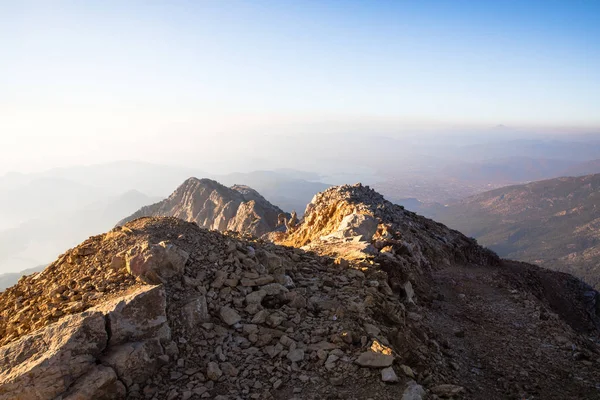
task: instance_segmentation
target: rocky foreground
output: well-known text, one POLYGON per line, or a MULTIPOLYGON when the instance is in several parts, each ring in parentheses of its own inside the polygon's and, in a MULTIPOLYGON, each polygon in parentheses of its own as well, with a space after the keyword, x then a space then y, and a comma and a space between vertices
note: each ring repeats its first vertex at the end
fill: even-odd
POLYGON ((90 239, 61 256, 43 272, 26 277, 0 295, 0 399, 268 399, 394 399, 411 400, 444 398, 485 399, 600 399, 599 294, 571 276, 528 265, 506 261, 457 232, 391 204, 367 187, 357 185, 332 188, 317 196, 308 207, 303 222, 293 231, 268 235, 279 244, 239 234, 221 234, 175 218, 141 218, 90 239))

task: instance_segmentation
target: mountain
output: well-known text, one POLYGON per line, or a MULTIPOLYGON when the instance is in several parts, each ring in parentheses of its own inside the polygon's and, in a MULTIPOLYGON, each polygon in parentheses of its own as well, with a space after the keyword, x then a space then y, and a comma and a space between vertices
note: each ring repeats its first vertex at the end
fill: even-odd
POLYGON ((247 186, 236 185, 229 188, 213 180, 205 179, 189 178, 166 199, 153 205, 143 207, 138 211, 118 223, 122 225, 137 218, 151 216, 173 216, 187 221, 196 222, 199 226, 224 232, 230 230, 260 236, 277 228, 278 217, 283 211, 270 203, 256 191, 247 186))
POLYGON ((519 156, 514 156, 497 159, 492 159, 471 163, 461 163, 448 165, 444 169, 444 173, 453 178, 467 182, 476 183, 492 183, 496 184, 517 183, 557 177, 563 174, 564 171, 578 164, 574 161, 558 159, 548 159, 519 156))
POLYGON ((460 147, 456 150, 455 154, 462 157, 466 160, 472 161, 498 158, 515 157, 528 157, 538 159, 554 159, 569 160, 579 162, 592 160, 600 158, 600 143, 597 139, 580 141, 551 140, 539 139, 518 139, 512 140, 472 144, 460 147))
POLYGON ((600 159, 596 159, 598 160, 593 160, 577 164, 563 171, 562 176, 579 176, 595 174, 600 173, 600 159))
POLYGON ((22 276, 31 274, 42 271, 47 265, 42 265, 40 266, 31 268, 14 273, 8 273, 0 274, 0 292, 11 286, 15 285, 22 276))
POLYGON ((189 177, 204 173, 197 169, 135 161, 124 160, 107 163, 57 168, 37 174, 42 176, 62 179, 81 184, 90 185, 106 193, 113 195, 136 189, 151 196, 165 197, 175 185, 189 177))
POLYGON ((80 208, 84 205, 88 205, 103 197, 101 192, 92 186, 87 185, 59 178, 35 178, 24 183, 12 184, 3 189, 0 198, 0 229, 9 228, 29 220, 59 213, 63 213, 76 208, 80 208))
MULTIPOLYGON (((8 229, 0 230, 0 271, 18 271, 46 263, 54 258, 65 248, 73 246, 91 235, 111 228, 117 220, 141 207, 158 199, 136 191, 129 191, 118 196, 110 197, 71 209, 37 216, 8 229)), ((37 202, 43 203, 45 198, 36 195, 37 202)))
MULTIPOLYGON (((108 229, 117 221, 146 205, 155 203, 168 195, 172 189, 189 177, 198 173, 195 169, 129 161, 119 161, 110 163, 59 168, 37 173, 26 174, 13 172, 0 176, 0 264, 0 272, 15 272, 48 262, 66 247, 72 246, 91 235, 108 229)), ((296 209, 301 216, 307 202, 318 192, 329 186, 315 181, 321 177, 317 174, 287 169, 274 171, 258 171, 250 173, 222 175, 223 180, 229 184, 250 183, 272 202, 278 202, 287 212, 296 209)))
POLYGON ((229 186, 239 184, 243 184, 251 187, 255 189, 271 202, 277 205, 287 212, 295 211, 301 216, 307 203, 313 198, 315 194, 328 188, 330 185, 318 181, 320 177, 316 174, 302 171, 288 170, 277 170, 275 171, 256 171, 248 173, 235 173, 216 176, 214 179, 223 184, 229 186))
MULTIPOLYGON (((598 398, 600 295, 573 276, 503 259, 458 232, 392 204, 370 188, 360 185, 333 187, 317 195, 307 207, 304 221, 294 230, 269 234, 284 246, 232 232, 221 233, 200 228, 198 224, 171 217, 142 217, 89 239, 63 254, 42 272, 23 279, 0 295, 0 399, 155 399, 304 398, 407 399, 444 398, 485 399, 526 398, 569 399, 598 398)), ((210 191, 208 202, 240 188, 227 189, 213 181, 190 179, 169 199, 187 195, 191 206, 195 194, 210 191)), ((261 200, 249 189, 242 189, 257 201, 261 200)))
POLYGON ((428 211, 430 215, 449 226, 477 239, 480 243, 494 250, 501 256, 534 263, 574 274, 595 287, 600 288, 600 174, 579 177, 565 177, 502 188, 477 195, 446 207, 438 207, 428 211))

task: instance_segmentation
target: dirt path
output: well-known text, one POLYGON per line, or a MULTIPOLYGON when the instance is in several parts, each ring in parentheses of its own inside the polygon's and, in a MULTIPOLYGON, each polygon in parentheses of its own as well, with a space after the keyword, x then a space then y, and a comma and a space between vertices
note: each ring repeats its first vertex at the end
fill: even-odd
POLYGON ((600 365, 593 344, 582 342, 568 325, 562 321, 530 293, 512 288, 500 269, 473 267, 453 267, 435 272, 434 280, 439 299, 433 301, 431 311, 427 318, 431 327, 446 339, 444 352, 454 360, 451 364, 456 380, 468 390, 466 398, 481 399, 600 399, 600 365))

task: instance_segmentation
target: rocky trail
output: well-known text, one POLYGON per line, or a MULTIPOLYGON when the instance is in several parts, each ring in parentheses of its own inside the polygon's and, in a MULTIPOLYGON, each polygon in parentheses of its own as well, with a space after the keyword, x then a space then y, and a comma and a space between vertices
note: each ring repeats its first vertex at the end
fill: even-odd
POLYGON ((580 337, 556 314, 539 304, 539 300, 526 291, 516 288, 503 278, 502 271, 491 271, 486 268, 451 267, 434 273, 435 288, 439 294, 433 302, 427 317, 431 327, 437 331, 446 332, 445 353, 453 359, 450 365, 456 379, 470 389, 467 398, 507 399, 547 399, 551 398, 586 399, 600 398, 597 353, 597 345, 593 345, 594 336, 580 337))
POLYGON ((192 222, 170 217, 145 217, 134 220, 70 249, 42 272, 24 278, 0 295, 0 399, 31 400, 122 399, 375 399, 600 399, 599 294, 573 277, 529 265, 505 261, 458 232, 385 201, 381 195, 362 185, 334 187, 314 197, 297 229, 272 233, 259 238, 242 233, 209 231, 192 222))

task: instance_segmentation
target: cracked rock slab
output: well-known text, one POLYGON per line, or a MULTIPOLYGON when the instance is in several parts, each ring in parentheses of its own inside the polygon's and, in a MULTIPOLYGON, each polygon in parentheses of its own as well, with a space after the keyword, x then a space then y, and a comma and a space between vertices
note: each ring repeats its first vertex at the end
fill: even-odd
POLYGON ((107 344, 108 337, 105 327, 105 321, 103 313, 95 311, 89 311, 65 317, 58 322, 21 338, 17 341, 0 348, 0 400, 40 400, 51 399, 64 392, 80 377, 95 365, 95 361, 107 344))

